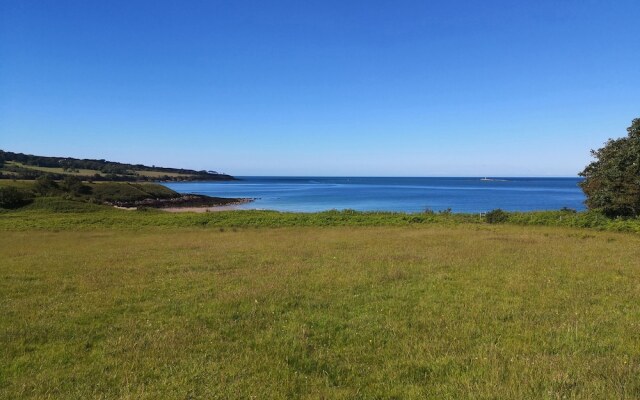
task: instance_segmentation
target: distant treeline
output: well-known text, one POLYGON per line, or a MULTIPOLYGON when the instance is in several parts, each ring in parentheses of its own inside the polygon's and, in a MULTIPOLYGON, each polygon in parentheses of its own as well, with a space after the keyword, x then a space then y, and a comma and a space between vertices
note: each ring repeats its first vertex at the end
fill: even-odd
POLYGON ((235 180, 232 176, 214 171, 203 170, 199 171, 189 169, 148 166, 140 164, 131 164, 109 161, 102 159, 79 159, 67 157, 53 157, 16 153, 0 150, 0 178, 11 179, 34 179, 45 174, 50 174, 55 179, 62 179, 69 173, 78 174, 80 170, 91 170, 96 172, 89 174, 82 174, 82 176, 97 181, 144 181, 167 180, 181 181, 188 180, 235 180), (53 168, 60 168, 60 171, 40 171, 27 166, 53 168), (144 172, 166 173, 167 175, 160 175, 152 176, 144 175, 144 172), (24 165, 24 167, 6 162, 15 162, 24 165), (182 176, 172 176, 168 174, 180 174, 182 176))

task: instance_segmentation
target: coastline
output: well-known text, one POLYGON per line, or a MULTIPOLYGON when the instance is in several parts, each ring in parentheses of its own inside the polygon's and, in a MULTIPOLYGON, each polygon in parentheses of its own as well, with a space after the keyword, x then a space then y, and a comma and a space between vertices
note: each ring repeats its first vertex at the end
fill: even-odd
POLYGON ((237 207, 241 204, 233 204, 231 205, 223 205, 203 207, 171 207, 159 208, 160 210, 172 213, 191 212, 199 213, 214 212, 218 212, 239 210, 241 208, 237 207))
POLYGON ((259 208, 287 212, 319 212, 334 209, 351 209, 361 211, 381 211, 417 213, 427 210, 445 211, 451 208, 452 212, 475 213, 486 212, 498 208, 509 211, 535 211, 568 208, 578 211, 585 210, 583 193, 579 186, 580 178, 512 177, 508 178, 494 177, 481 178, 451 177, 417 177, 285 177, 245 177, 241 183, 232 183, 219 184, 203 182, 186 182, 166 183, 165 186, 178 193, 199 193, 213 196, 230 197, 257 198, 255 206, 259 208))
POLYGON ((222 211, 222 208, 230 209, 236 206, 254 201, 254 198, 231 198, 213 197, 204 195, 190 194, 185 194, 179 197, 165 199, 159 198, 150 198, 134 201, 122 201, 106 202, 110 205, 122 209, 135 209, 147 207, 164 210, 172 212, 183 211, 189 211, 204 212, 208 209, 211 210, 222 211))

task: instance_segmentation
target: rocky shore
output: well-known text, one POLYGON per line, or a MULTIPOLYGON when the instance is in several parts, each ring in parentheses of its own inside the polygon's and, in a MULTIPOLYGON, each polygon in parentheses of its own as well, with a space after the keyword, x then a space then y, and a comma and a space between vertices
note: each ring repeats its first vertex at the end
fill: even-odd
POLYGON ((124 208, 136 208, 140 207, 161 208, 181 208, 208 207, 229 206, 249 203, 255 199, 249 198, 226 198, 214 197, 203 195, 188 194, 178 197, 165 199, 157 198, 151 198, 134 201, 119 201, 107 202, 107 204, 117 207, 124 208))

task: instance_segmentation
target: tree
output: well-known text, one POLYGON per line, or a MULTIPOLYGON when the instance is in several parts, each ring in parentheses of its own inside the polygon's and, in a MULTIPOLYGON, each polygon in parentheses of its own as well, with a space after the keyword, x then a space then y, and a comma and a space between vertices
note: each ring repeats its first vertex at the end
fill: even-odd
POLYGON ((26 204, 29 200, 25 194, 16 188, 12 186, 0 188, 0 208, 16 208, 26 204))
POLYGON ((58 189, 58 185, 50 174, 46 174, 39 176, 36 180, 34 187, 35 191, 42 195, 51 195, 55 193, 58 189))
POLYGON ((81 179, 75 176, 67 175, 62 181, 61 185, 64 190, 76 196, 84 194, 89 194, 91 191, 91 187, 84 185, 81 179))
POLYGON ((610 216, 627 216, 636 217, 640 216, 640 118, 633 120, 631 125, 627 130, 628 136, 617 139, 609 139, 602 148, 590 152, 595 159, 579 175, 585 178, 580 184, 587 198, 585 203, 589 209, 599 210, 610 216))

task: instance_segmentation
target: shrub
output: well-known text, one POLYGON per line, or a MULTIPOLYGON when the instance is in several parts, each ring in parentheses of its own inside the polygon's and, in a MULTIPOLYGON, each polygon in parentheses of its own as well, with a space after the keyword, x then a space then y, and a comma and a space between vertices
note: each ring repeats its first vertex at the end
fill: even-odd
POLYGON ((34 188, 39 194, 44 195, 50 195, 56 193, 58 190, 58 185, 51 175, 45 174, 38 177, 35 184, 34 188))
POLYGON ((495 209, 493 210, 488 212, 485 217, 486 222, 491 223, 489 224, 501 223, 506 222, 508 219, 508 213, 500 209, 495 209))
POLYGON ((22 206, 28 203, 30 199, 24 193, 20 191, 16 188, 11 186, 0 188, 0 208, 4 208, 8 209, 17 208, 22 206))
POLYGON ((71 194, 77 196, 85 194, 91 194, 91 188, 83 184, 82 180, 78 177, 69 175, 64 178, 62 182, 62 188, 71 194))

